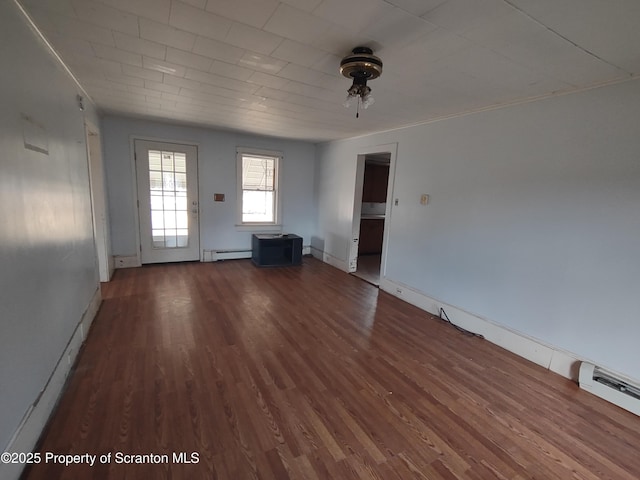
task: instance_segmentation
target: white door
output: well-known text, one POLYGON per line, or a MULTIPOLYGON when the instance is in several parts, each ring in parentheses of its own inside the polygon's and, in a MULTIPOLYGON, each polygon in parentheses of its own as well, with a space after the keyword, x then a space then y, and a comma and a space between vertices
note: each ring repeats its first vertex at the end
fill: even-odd
POLYGON ((140 226, 141 260, 142 264, 199 260, 199 219, 197 161, 197 146, 135 140, 135 156, 137 176, 138 205, 140 226))

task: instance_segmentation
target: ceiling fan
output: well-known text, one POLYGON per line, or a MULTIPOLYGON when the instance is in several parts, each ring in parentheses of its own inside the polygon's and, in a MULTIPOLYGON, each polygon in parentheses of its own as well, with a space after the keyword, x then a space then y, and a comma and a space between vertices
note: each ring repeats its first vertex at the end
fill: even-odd
POLYGON ((371 88, 367 85, 367 81, 378 78, 382 72, 383 63, 377 56, 373 55, 373 50, 367 47, 360 46, 353 49, 351 54, 344 57, 340 63, 340 72, 343 76, 353 79, 353 83, 347 92, 348 94, 343 106, 347 108, 355 103, 357 108, 356 117, 359 118, 359 108, 361 104, 365 110, 374 103, 374 99, 371 94, 371 88))

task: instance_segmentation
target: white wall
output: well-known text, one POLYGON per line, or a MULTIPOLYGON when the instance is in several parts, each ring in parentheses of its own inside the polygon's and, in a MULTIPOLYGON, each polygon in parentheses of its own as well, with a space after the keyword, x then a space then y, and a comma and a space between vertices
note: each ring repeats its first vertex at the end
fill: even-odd
MULTIPOLYGON (((57 366, 69 367, 67 348, 85 312, 96 295, 99 287, 95 258, 83 113, 79 110, 76 100, 76 86, 28 25, 13 2, 0 2, 0 63, 4 66, 0 81, 1 102, 0 115, 0 289, 0 451, 4 451, 27 412, 45 388, 57 366), (25 148, 25 138, 28 143, 47 153, 25 148)), ((10 478, 14 473, 5 472, 10 466, 0 464, 0 478, 10 478)), ((20 445, 31 448, 39 433, 36 428, 35 435, 20 445)), ((89 111, 92 122, 97 123, 95 112, 89 111)), ((44 422, 49 412, 42 412, 44 422)))
POLYGON ((313 245, 340 259, 346 260, 357 152, 372 145, 398 142, 394 197, 400 199, 388 222, 390 230, 386 278, 485 319, 635 378, 640 378, 640 320, 640 257, 638 250, 640 235, 640 81, 631 82, 455 118, 418 126, 319 146, 317 185, 319 208, 319 233, 313 245), (429 206, 418 204, 422 192, 430 195, 429 206))
POLYGON ((131 161, 131 137, 141 137, 198 144, 201 250, 250 248, 251 232, 239 231, 236 227, 236 147, 241 146, 268 149, 283 152, 284 156, 281 168, 281 187, 283 232, 296 233, 304 238, 304 244, 308 245, 315 229, 316 209, 313 197, 313 184, 315 153, 315 146, 310 143, 255 136, 237 133, 184 126, 179 126, 118 117, 106 116, 103 120, 103 139, 107 177, 112 245, 113 254, 119 256, 133 256, 137 250, 136 236, 134 186, 135 181, 131 161), (213 202, 213 193, 222 193, 226 195, 225 203, 213 202))

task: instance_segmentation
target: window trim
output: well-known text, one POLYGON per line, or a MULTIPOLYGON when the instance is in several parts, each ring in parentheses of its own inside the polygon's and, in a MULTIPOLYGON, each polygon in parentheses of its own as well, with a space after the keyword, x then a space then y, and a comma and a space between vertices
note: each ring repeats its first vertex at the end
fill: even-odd
POLYGON ((280 231, 282 226, 281 205, 281 183, 280 178, 282 167, 283 156, 282 152, 270 150, 244 147, 237 147, 236 151, 237 183, 237 200, 236 227, 238 230, 259 231, 280 231), (275 158, 274 191, 275 196, 274 217, 274 222, 243 222, 242 216, 243 202, 243 190, 242 186, 243 160, 243 155, 253 155, 270 157, 275 158))

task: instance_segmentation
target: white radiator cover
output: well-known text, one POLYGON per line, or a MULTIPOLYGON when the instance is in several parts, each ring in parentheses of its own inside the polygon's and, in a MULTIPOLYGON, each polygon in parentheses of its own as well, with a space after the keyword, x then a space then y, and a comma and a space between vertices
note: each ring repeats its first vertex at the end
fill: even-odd
POLYGON ((582 362, 580 367, 579 378, 579 384, 581 388, 639 416, 640 416, 640 385, 606 370, 586 362, 582 362))

